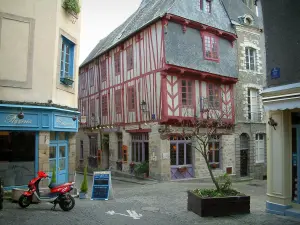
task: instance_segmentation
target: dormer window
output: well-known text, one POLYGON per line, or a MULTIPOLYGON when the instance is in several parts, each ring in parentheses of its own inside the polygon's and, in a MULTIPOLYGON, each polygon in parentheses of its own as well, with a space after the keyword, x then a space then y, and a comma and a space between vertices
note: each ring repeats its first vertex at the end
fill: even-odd
POLYGON ((211 13, 211 8, 212 8, 211 6, 212 0, 200 0, 200 10, 201 10, 207 13, 211 13))
POLYGON ((201 34, 203 42, 204 59, 218 62, 219 60, 219 56, 218 37, 210 33, 206 32, 202 32, 201 34))

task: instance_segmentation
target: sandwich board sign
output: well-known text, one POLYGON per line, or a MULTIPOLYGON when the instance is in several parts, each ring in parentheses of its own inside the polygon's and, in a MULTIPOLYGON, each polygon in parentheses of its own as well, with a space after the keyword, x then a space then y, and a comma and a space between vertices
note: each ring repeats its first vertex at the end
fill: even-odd
POLYGON ((112 188, 111 175, 111 171, 100 171, 98 172, 94 172, 93 175, 93 180, 92 193, 91 200, 108 200, 110 196, 110 193, 112 196, 112 188))

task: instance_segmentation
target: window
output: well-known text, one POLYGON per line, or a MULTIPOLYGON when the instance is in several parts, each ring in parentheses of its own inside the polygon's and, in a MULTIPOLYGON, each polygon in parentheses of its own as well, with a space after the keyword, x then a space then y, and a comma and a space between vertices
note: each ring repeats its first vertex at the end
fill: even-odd
POLYGON ((200 10, 201 10, 207 13, 211 13, 211 0, 200 0, 200 10))
POLYGON ((170 157, 171 165, 175 166, 178 165, 191 165, 192 163, 192 153, 193 155, 192 146, 192 141, 189 139, 173 136, 175 137, 170 137, 170 157))
POLYGON ((190 106, 194 105, 192 103, 192 81, 182 80, 181 85, 181 100, 182 106, 190 106))
POLYGON ((128 110, 130 111, 134 111, 135 109, 135 87, 133 86, 129 87, 128 88, 128 92, 127 96, 128 100, 128 110))
POLYGON ((122 108, 121 95, 122 97, 121 93, 121 89, 117 90, 115 90, 115 99, 116 113, 119 114, 122 112, 122 108))
POLYGON ((265 135, 263 134, 256 134, 255 144, 256 152, 256 163, 264 163, 265 159, 265 135))
POLYGON ((97 148, 98 150, 97 145, 97 136, 89 136, 89 142, 90 152, 90 156, 97 156, 97 148))
POLYGON ((115 53, 114 58, 115 71, 115 75, 119 75, 121 71, 120 62, 120 52, 116 52, 118 53, 115 53))
POLYGON ((215 136, 217 137, 211 137, 208 144, 209 148, 209 162, 212 166, 213 163, 214 167, 212 168, 220 168, 220 140, 219 136, 215 136))
POLYGON ((104 61, 101 61, 100 66, 101 66, 101 70, 99 71, 101 71, 101 75, 102 81, 106 81, 107 79, 107 71, 106 64, 106 60, 102 60, 104 61))
POLYGON ((95 99, 91 99, 90 106, 90 112, 91 116, 95 116, 95 99))
POLYGON ((103 116, 107 116, 108 114, 108 108, 107 99, 107 95, 103 95, 102 98, 102 114, 103 116))
POLYGON ((80 140, 80 160, 83 160, 84 156, 83 153, 84 149, 83 144, 83 140, 80 140))
POLYGON ((127 69, 129 70, 133 69, 133 47, 131 44, 131 46, 127 48, 126 52, 127 58, 126 56, 127 62, 127 69))
POLYGON ((69 40, 64 37, 62 37, 61 54, 60 76, 62 78, 64 78, 68 77, 73 79, 74 75, 74 52, 75 44, 73 43, 69 40))
POLYGON ((204 41, 204 58, 210 60, 217 61, 219 60, 218 51, 218 44, 217 42, 218 40, 216 36, 209 34, 205 34, 203 35, 204 41))
POLYGON ((209 106, 207 107, 212 108, 219 108, 220 106, 220 89, 218 85, 212 84, 208 84, 208 102, 209 106))
POLYGON ((255 71, 256 69, 256 51, 255 49, 250 47, 246 47, 245 49, 245 53, 246 57, 245 59, 246 69, 249 70, 255 71))
POLYGON ((259 122, 261 118, 260 106, 259 99, 259 94, 257 89, 249 88, 248 91, 248 118, 249 120, 259 122))
POLYGON ((132 161, 135 162, 139 162, 148 161, 149 159, 149 137, 147 133, 143 133, 145 134, 133 134, 132 137, 132 150, 131 148, 132 156, 132 161))
POLYGON ((94 69, 93 68, 89 69, 89 70, 88 74, 90 87, 94 86, 94 69))

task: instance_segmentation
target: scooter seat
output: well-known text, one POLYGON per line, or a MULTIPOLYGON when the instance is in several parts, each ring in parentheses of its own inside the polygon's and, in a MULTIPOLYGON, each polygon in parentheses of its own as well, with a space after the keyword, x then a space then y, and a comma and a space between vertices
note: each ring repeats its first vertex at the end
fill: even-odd
POLYGON ((63 184, 50 183, 48 187, 51 189, 59 186, 63 184))

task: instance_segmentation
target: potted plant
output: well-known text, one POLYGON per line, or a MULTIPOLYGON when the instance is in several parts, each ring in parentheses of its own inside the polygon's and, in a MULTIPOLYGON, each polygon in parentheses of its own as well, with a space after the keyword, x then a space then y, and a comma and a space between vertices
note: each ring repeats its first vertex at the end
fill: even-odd
MULTIPOLYGON (((199 152, 203 158, 208 171, 215 188, 211 189, 197 189, 188 191, 187 207, 189 211, 192 211, 202 217, 211 216, 221 216, 237 214, 250 213, 250 196, 246 196, 236 190, 232 189, 230 177, 226 175, 216 178, 213 172, 213 169, 218 167, 216 163, 210 161, 211 151, 215 150, 219 151, 223 148, 220 145, 218 149, 212 149, 210 143, 215 142, 219 134, 230 134, 232 131, 233 123, 228 122, 224 123, 224 119, 226 119, 228 114, 233 116, 230 107, 221 111, 216 109, 203 99, 203 108, 201 109, 207 117, 205 119, 192 116, 189 117, 195 117, 191 120, 187 121, 183 120, 180 125, 177 131, 184 139, 191 139, 193 143, 189 143, 192 148, 199 152)), ((174 130, 170 130, 160 133, 164 136, 174 134, 174 130)), ((183 168, 178 171, 184 172, 183 168)))
POLYGON ((64 0, 62 7, 67 11, 65 12, 67 12, 73 15, 76 15, 80 13, 80 8, 79 1, 77 0, 64 0))
POLYGON ((134 169, 135 175, 136 176, 142 178, 147 178, 149 174, 149 163, 146 161, 145 161, 141 163, 136 165, 134 169))
POLYGON ((60 78, 61 82, 66 85, 69 86, 71 86, 72 85, 74 81, 72 77, 70 76, 67 76, 60 78))
POLYGON ((54 184, 55 186, 56 182, 56 169, 54 166, 52 169, 52 173, 51 180, 49 186, 53 185, 54 184))
POLYGON ((81 186, 79 196, 80 199, 86 199, 87 197, 88 188, 87 173, 87 165, 84 169, 84 176, 81 186))
POLYGON ((187 167, 178 167, 177 169, 180 173, 184 173, 187 172, 187 167))

